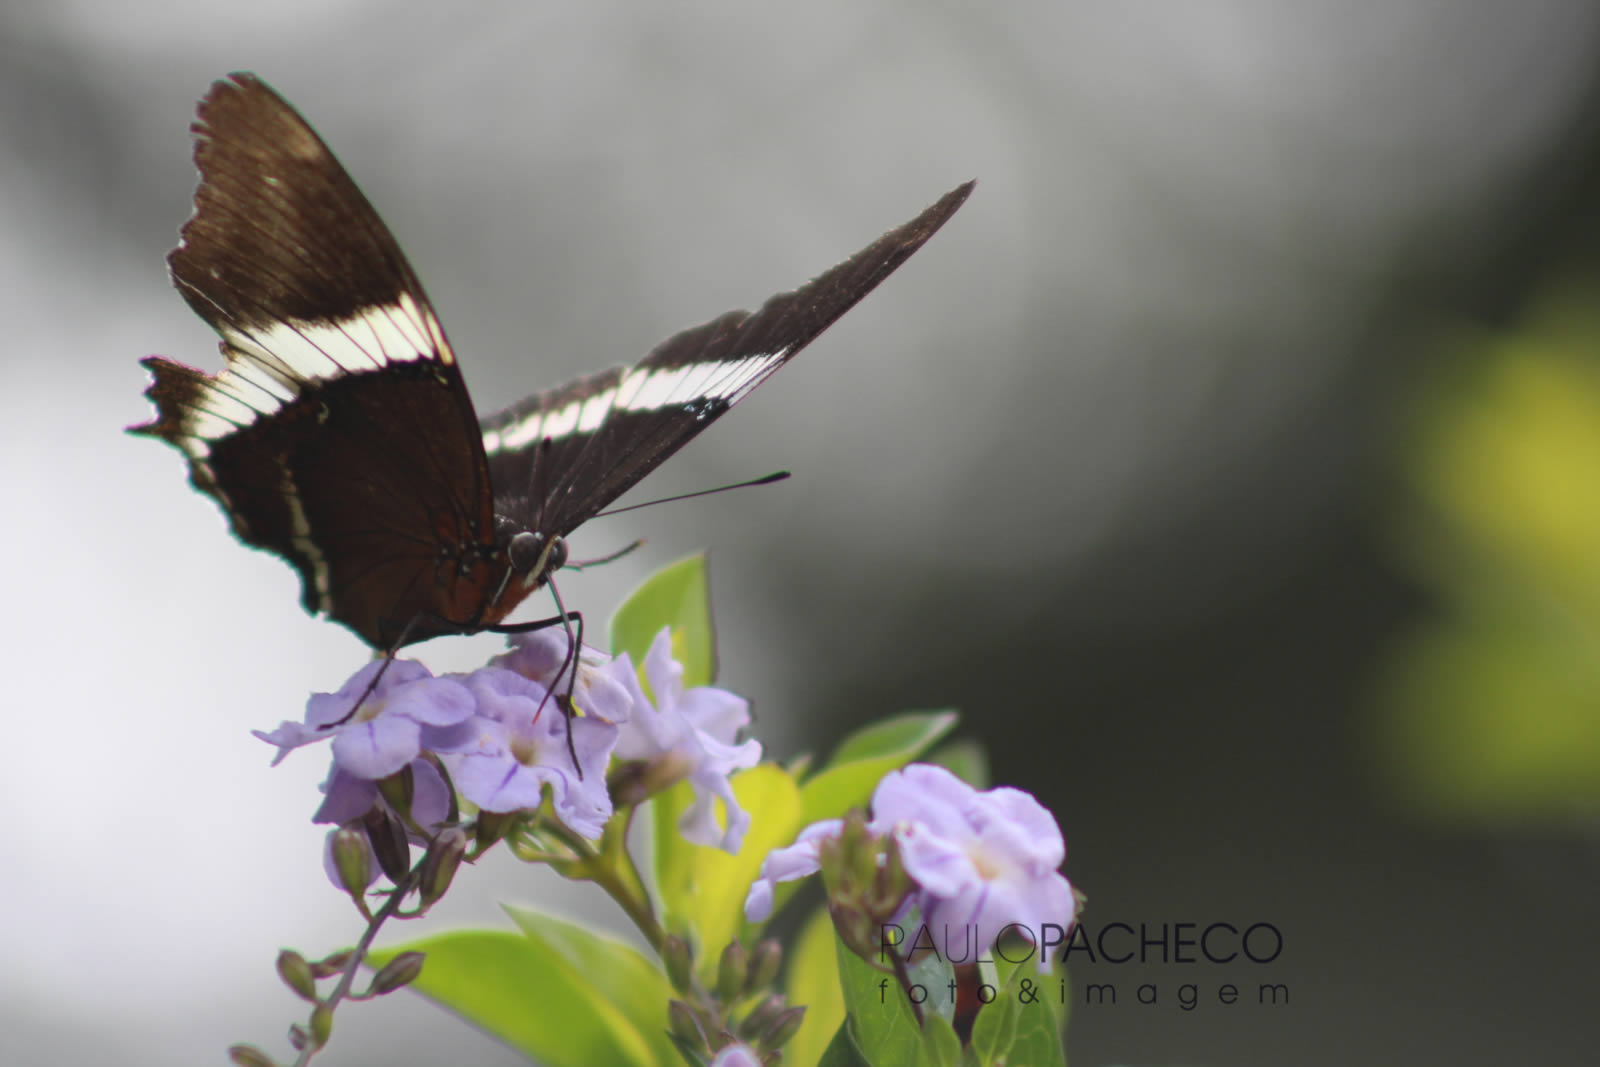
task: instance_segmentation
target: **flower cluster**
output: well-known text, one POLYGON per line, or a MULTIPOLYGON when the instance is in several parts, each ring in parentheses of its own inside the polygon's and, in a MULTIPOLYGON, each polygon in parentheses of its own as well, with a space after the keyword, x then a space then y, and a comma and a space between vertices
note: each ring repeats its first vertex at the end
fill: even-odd
MULTIPOLYGON (((739 1067, 832 1062, 840 1049, 863 1062, 900 1062, 914 1044, 946 1064, 971 1059, 1062 1067, 1038 1039, 1064 1020, 1052 1003, 1024 1015, 1031 969, 962 974, 972 951, 1008 951, 1011 927, 1066 938, 1076 918, 1079 898, 1060 870, 1066 847, 1054 817, 1027 793, 1003 787, 980 792, 940 766, 912 763, 929 751, 961 767, 960 748, 934 749, 958 724, 954 712, 909 713, 858 728, 825 763, 763 764, 761 744, 740 738, 751 720, 746 700, 710 685, 716 660, 703 558, 690 558, 654 576, 619 609, 610 626, 616 657, 573 644, 561 628, 523 634, 476 672, 437 676, 415 661, 387 659, 365 665, 336 691, 312 696, 302 718, 256 734, 276 748, 275 764, 296 749, 327 742, 331 763, 313 820, 330 826, 324 860, 328 877, 349 895, 367 926, 354 946, 317 959, 286 948, 276 960, 279 977, 311 1010, 288 1034, 300 1067, 328 1043, 337 1006, 412 987, 541 1062, 568 1062, 573 1047, 585 1049, 584 1062, 625 1067, 673 1062, 739 1067), (654 960, 610 937, 531 907, 506 906, 516 930, 446 932, 392 947, 375 947, 380 927, 427 914, 465 866, 495 847, 606 894, 635 927, 654 960), (785 894, 778 885, 821 871, 836 940, 806 936, 788 949, 762 927, 785 894), (971 1011, 925 1012, 926 949, 944 957, 951 994, 979 982, 971 1011), (710 854, 792 842, 744 863, 710 854), (562 1012, 527 1015, 558 986, 562 1012), (903 995, 886 1001, 887 980, 866 975, 891 972, 903 995), (482 968, 485 951, 508 966, 482 968)), ((228 1050, 241 1067, 275 1067, 275 1061, 252 1045, 228 1050)))
MULTIPOLYGON (((408 660, 375 661, 364 666, 337 691, 311 697, 303 723, 289 721, 257 736, 278 748, 275 764, 297 747, 331 740, 332 764, 314 822, 345 828, 382 812, 396 820, 412 843, 423 844, 447 822, 455 793, 484 813, 537 811, 548 797, 551 814, 571 832, 596 840, 614 811, 607 770, 623 763, 656 769, 645 777, 658 788, 687 778, 696 796, 681 825, 686 839, 738 852, 750 817, 738 805, 728 780, 732 772, 754 766, 762 757, 759 741, 734 742, 749 720, 748 702, 712 686, 684 690, 682 667, 672 660, 670 630, 659 631, 645 658, 644 673, 654 700, 648 699, 628 655, 613 658, 585 645, 573 663, 566 636, 557 628, 511 637, 511 649, 471 674, 434 677, 422 664, 408 660), (395 793, 382 785, 404 773, 404 810, 396 810, 395 793), (727 829, 718 829, 714 805, 721 799, 727 829)), ((328 868, 336 884, 346 885, 332 856, 336 829, 330 833, 328 868)))
MULTIPOLYGON (((1036 932, 1049 922, 1069 931, 1078 909, 1072 886, 1058 870, 1065 859, 1065 841, 1053 816, 1028 793, 1007 786, 980 792, 940 766, 915 763, 886 776, 874 790, 867 832, 878 840, 875 861, 880 871, 903 871, 904 879, 876 920, 882 923, 914 906, 926 926, 935 931, 970 931, 976 944, 988 947, 1010 926, 1036 932)), ((776 883, 802 878, 825 868, 828 850, 851 838, 846 821, 832 818, 805 827, 794 844, 770 853, 747 897, 745 911, 751 921, 764 921, 772 913, 776 883)))

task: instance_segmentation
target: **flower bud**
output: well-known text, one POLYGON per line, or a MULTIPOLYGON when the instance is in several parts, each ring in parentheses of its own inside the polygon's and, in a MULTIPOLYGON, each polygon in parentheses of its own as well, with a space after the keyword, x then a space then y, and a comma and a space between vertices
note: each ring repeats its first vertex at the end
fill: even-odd
POLYGON ((334 953, 327 957, 311 964, 313 975, 320 979, 330 977, 344 971, 354 954, 354 950, 346 949, 334 953))
POLYGON ((448 888, 468 849, 468 842, 465 832, 458 828, 450 828, 440 833, 430 844, 423 860, 420 878, 420 908, 425 911, 440 899, 448 888))
POLYGON ((798 1031, 803 1022, 807 1007, 801 1005, 789 1008, 777 1014, 763 1033, 758 1037, 758 1042, 764 1049, 771 1050, 779 1049, 791 1039, 798 1031))
POLYGON ((786 1005, 784 995, 775 993, 767 996, 736 1026, 735 1032, 741 1039, 750 1040, 769 1029, 773 1022, 783 1011, 786 1005))
POLYGON ((334 865, 344 889, 359 904, 372 880, 372 853, 365 833, 353 825, 347 825, 334 832, 331 844, 334 865))
POLYGON ((231 1046, 228 1051, 229 1059, 238 1067, 276 1067, 274 1061, 264 1053, 252 1046, 239 1044, 231 1046))
POLYGON ((665 940, 662 951, 663 964, 673 988, 681 992, 687 992, 692 988, 693 952, 687 941, 675 935, 669 935, 665 940))
POLYGON ((425 958, 423 953, 414 951, 399 954, 382 967, 373 978, 369 991, 375 995, 383 995, 401 988, 416 979, 421 973, 425 958))
POLYGON ((878 951, 877 936, 881 927, 871 916, 851 902, 831 898, 828 903, 829 912, 836 932, 842 942, 856 955, 870 962, 874 962, 878 951))
POLYGON ((376 782, 379 792, 393 811, 409 818, 414 798, 414 780, 412 770, 409 764, 399 771, 376 782))
POLYGON ((717 992, 723 1003, 731 1003, 744 989, 749 970, 748 954, 741 942, 737 938, 728 944, 720 957, 717 978, 717 992))
POLYGON ((319 1004, 313 1011, 310 1021, 310 1035, 315 1047, 319 1049, 325 1046, 331 1036, 333 1024, 333 1009, 325 1004, 319 1004))
POLYGON ((410 863, 409 846, 405 828, 393 814, 376 805, 363 818, 363 824, 380 868, 389 879, 397 885, 403 881, 409 873, 410 863))
POLYGON ((782 957, 781 944, 775 939, 768 938, 758 943, 751 957, 744 992, 753 993, 761 991, 772 985, 781 969, 782 957))
POLYGON ((303 999, 316 1004, 319 1000, 311 966, 301 954, 292 950, 286 949, 280 952, 275 963, 279 976, 289 988, 303 999))
POLYGON ((708 1051, 709 1041, 700 1021, 698 1014, 690 1005, 680 1000, 674 999, 669 1001, 668 1009, 670 1029, 678 1038, 697 1051, 708 1051))
POLYGON ((901 861, 897 844, 891 836, 883 852, 883 862, 876 870, 866 888, 864 903, 870 916, 879 923, 891 921, 907 895, 913 890, 913 884, 901 861))
POLYGON ((475 841, 479 850, 485 850, 503 838, 514 826, 523 813, 517 812, 507 812, 503 813, 480 811, 475 821, 475 841))

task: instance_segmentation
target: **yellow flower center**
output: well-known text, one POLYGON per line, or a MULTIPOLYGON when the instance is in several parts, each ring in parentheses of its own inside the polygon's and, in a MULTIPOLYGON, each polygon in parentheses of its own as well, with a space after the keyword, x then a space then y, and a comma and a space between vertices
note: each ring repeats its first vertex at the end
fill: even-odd
POLYGON ((538 761, 538 745, 533 739, 517 736, 512 739, 510 745, 510 751, 514 759, 525 766, 535 766, 538 761))

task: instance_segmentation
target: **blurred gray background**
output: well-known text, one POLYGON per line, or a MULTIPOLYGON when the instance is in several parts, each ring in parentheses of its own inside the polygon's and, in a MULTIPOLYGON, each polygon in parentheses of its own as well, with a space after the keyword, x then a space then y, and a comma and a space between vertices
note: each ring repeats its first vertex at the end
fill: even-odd
MULTIPOLYGON (((354 938, 356 917, 322 878, 312 811, 323 757, 301 752, 277 770, 247 730, 297 716, 308 691, 336 686, 365 653, 344 630, 303 616, 290 569, 235 545, 172 451, 120 432, 148 415, 137 358, 155 351, 214 370, 215 340, 169 288, 163 265, 194 188, 186 124, 209 81, 233 69, 255 69, 307 114, 383 214, 429 287, 482 409, 642 353, 671 332, 800 283, 971 176, 978 191, 942 234, 780 376, 635 492, 636 500, 792 468, 794 481, 594 523, 576 541, 579 556, 647 537, 644 551, 568 582, 566 596, 598 619, 656 565, 710 548, 725 684, 753 698, 770 752, 787 757, 894 709, 956 705, 992 753, 996 780, 1033 790, 1059 815, 1091 922, 1270 921, 1283 930, 1290 1006, 1216 1005, 1216 985, 1257 975, 1224 968, 1081 969, 1078 980, 1159 981, 1160 1005, 1079 1008, 1069 1038, 1075 1065, 1590 1062, 1597 1044, 1593 838, 1563 828, 1437 829, 1386 806, 1360 739, 1373 662, 1394 632, 1431 609, 1380 553, 1389 425, 1421 358, 1407 324, 1438 314, 1494 322, 1550 263, 1594 248, 1600 8, 1591 3, 1303 3, 731 4, 63 3, 0 6, 0 308, 4 309, 3 419, 7 771, 0 845, 0 1061, 215 1064, 236 1039, 284 1051, 283 1028, 301 1012, 271 971, 281 945, 322 953, 354 938), (1190 1013, 1175 1002, 1186 980, 1206 999, 1190 1013)), ((518 1061, 424 1003, 404 997, 343 1009, 328 1064, 518 1061)), ((459 881, 437 924, 498 922, 496 898, 621 922, 556 881, 493 862, 459 881)), ((497 646, 489 637, 424 646, 435 670, 472 667, 497 646)))

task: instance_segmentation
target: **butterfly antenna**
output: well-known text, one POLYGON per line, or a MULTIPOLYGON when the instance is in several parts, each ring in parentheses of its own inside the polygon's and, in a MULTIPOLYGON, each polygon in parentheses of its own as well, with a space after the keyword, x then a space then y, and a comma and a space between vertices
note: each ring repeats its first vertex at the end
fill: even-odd
POLYGON ((566 563, 564 569, 581 571, 586 568, 610 563, 622 558, 641 547, 646 542, 642 538, 636 540, 620 549, 601 557, 578 561, 570 561, 566 563))
POLYGON ((606 510, 596 513, 595 518, 614 515, 656 505, 707 496, 726 491, 771 484, 785 480, 792 476, 791 471, 776 471, 758 478, 719 487, 666 497, 624 507, 606 510))

